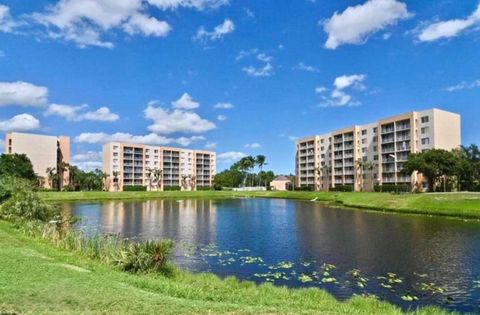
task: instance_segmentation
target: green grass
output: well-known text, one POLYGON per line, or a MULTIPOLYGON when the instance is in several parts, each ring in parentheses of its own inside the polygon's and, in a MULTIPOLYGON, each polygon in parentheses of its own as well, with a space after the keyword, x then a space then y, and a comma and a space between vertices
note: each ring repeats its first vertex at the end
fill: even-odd
POLYGON ((167 198, 198 198, 219 199, 249 197, 266 198, 282 198, 304 200, 311 200, 317 197, 317 201, 343 206, 374 210, 419 214, 438 215, 455 217, 480 219, 480 193, 462 193, 408 194, 370 193, 305 192, 244 192, 210 191, 187 192, 172 191, 168 192, 118 192, 114 193, 104 192, 43 192, 42 196, 45 200, 58 202, 62 201, 111 200, 167 198))
MULTIPOLYGON (((43 240, 30 238, 21 233, 9 223, 0 220, 0 313, 43 314, 169 314, 357 314, 403 314, 398 308, 371 298, 356 297, 346 302, 338 302, 330 294, 318 289, 291 289, 276 287, 270 284, 258 286, 249 282, 240 282, 232 278, 222 280, 210 274, 193 275, 185 272, 177 272, 174 276, 169 278, 153 275, 132 275, 73 252, 60 249, 43 240)), ((409 314, 428 315, 448 313, 435 308, 426 308, 409 314)))

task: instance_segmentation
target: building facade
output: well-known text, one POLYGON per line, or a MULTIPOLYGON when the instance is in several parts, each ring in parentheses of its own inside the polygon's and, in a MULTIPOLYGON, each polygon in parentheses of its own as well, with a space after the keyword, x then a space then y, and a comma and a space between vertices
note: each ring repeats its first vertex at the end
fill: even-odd
POLYGON ((32 163, 34 171, 41 179, 41 185, 45 188, 54 188, 53 187, 61 189, 69 180, 68 170, 61 171, 59 166, 62 162, 69 163, 70 157, 70 137, 60 136, 61 137, 13 132, 6 134, 5 141, 5 153, 10 154, 24 154, 29 158, 32 163), (47 170, 56 173, 61 173, 55 181, 51 180, 47 170))
POLYGON ((179 187, 183 190, 195 190, 213 186, 213 179, 216 172, 216 156, 215 152, 199 150, 190 150, 178 148, 157 146, 153 146, 115 142, 111 142, 103 145, 103 171, 108 174, 108 177, 106 186, 109 191, 121 191, 126 186, 145 186, 149 190, 163 190, 172 187, 179 187))
POLYGON ((440 149, 451 150, 457 148, 461 145, 461 120, 460 115, 434 108, 422 111, 416 111, 383 119, 376 122, 364 125, 358 125, 322 135, 316 135, 298 140, 296 146, 296 187, 310 187, 316 190, 326 190, 338 186, 353 186, 354 191, 372 190, 375 185, 410 184, 415 188, 425 184, 420 174, 413 174, 407 177, 401 173, 403 166, 410 153, 416 153, 431 149, 440 149))

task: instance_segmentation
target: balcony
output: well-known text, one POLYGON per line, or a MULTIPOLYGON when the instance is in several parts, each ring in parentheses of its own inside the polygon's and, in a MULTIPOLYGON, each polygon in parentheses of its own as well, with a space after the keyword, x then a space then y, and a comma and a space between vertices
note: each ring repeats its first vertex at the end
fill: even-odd
POLYGON ((394 137, 382 137, 382 143, 384 144, 388 143, 392 143, 396 140, 395 139, 394 137))
POLYGON ((409 130, 411 129, 410 124, 398 124, 396 128, 397 131, 409 130))
POLYGON ((382 128, 381 133, 382 135, 385 134, 393 133, 395 130, 393 127, 391 128, 382 128))

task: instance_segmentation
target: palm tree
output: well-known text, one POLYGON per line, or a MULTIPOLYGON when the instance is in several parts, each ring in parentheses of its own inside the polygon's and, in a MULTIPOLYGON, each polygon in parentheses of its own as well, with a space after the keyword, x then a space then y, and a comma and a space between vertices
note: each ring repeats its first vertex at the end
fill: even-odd
POLYGON ((115 191, 118 191, 119 187, 118 182, 118 177, 120 176, 120 172, 118 171, 114 171, 112 172, 114 183, 115 191))
POLYGON ((186 190, 188 189, 188 183, 187 179, 191 178, 190 177, 190 175, 187 175, 183 174, 182 176, 181 174, 182 180, 183 181, 181 181, 183 189, 186 190))
POLYGON ((49 183, 51 189, 53 189, 55 179, 57 175, 55 167, 48 167, 46 170, 47 176, 49 183))
POLYGON ((109 190, 109 188, 107 184, 108 184, 107 179, 108 181, 109 174, 105 173, 107 172, 102 172, 102 190, 107 191, 109 190))
POLYGON ((196 176, 194 175, 191 176, 191 181, 190 186, 191 184, 191 189, 193 192, 196 188, 196 176))
POLYGON ((318 165, 314 170, 315 173, 318 177, 318 181, 316 178, 315 183, 315 190, 318 191, 319 191, 321 187, 322 175, 322 167, 321 169, 318 165))
POLYGON ((249 173, 247 172, 250 171, 255 165, 255 159, 251 156, 245 156, 247 157, 243 157, 239 162, 239 166, 238 164, 239 169, 243 174, 244 172, 243 187, 247 186, 246 185, 246 184, 248 176, 249 173))
POLYGON ((360 158, 355 161, 355 166, 358 176, 359 180, 356 181, 359 182, 360 190, 361 191, 363 191, 364 181, 363 175, 364 163, 362 159, 360 158))
POLYGON ((371 162, 366 162, 363 164, 363 168, 369 175, 369 185, 368 189, 371 191, 375 190, 374 189, 374 172, 376 165, 375 163, 371 162))
MULTIPOLYGON (((263 166, 267 164, 266 161, 266 157, 263 155, 257 155, 255 158, 255 163, 258 165, 259 169, 259 176, 258 174, 259 183, 260 187, 262 185, 261 181, 261 177, 263 166)), ((266 183, 265 184, 266 186, 266 183)))
POLYGON ((148 187, 151 192, 152 188, 152 183, 153 169, 149 167, 146 168, 147 173, 146 173, 148 181, 148 187))
POLYGON ((153 171, 153 180, 156 185, 158 192, 159 184, 160 182, 160 190, 163 190, 163 183, 162 179, 163 175, 163 171, 157 168, 154 168, 153 171))
POLYGON ((65 172, 67 172, 69 168, 69 164, 63 161, 62 161, 57 165, 58 175, 58 189, 61 190, 62 190, 64 182, 64 176, 65 172))

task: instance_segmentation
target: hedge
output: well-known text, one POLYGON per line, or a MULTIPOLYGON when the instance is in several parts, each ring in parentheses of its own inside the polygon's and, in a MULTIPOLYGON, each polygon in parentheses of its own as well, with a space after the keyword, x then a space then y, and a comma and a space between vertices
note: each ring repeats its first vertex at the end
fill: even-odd
POLYGON ((407 184, 401 184, 399 185, 375 185, 374 187, 374 191, 377 192, 391 192, 395 193, 404 192, 411 192, 411 185, 407 184))
POLYGON ((354 190, 354 186, 352 185, 335 185, 335 187, 331 187, 330 190, 330 191, 337 192, 353 192, 354 190))
POLYGON ((181 189, 181 187, 179 186, 164 186, 163 189, 165 191, 180 191, 181 189))
POLYGON ((123 191, 146 191, 147 189, 147 187, 146 186, 138 185, 135 185, 131 186, 123 186, 123 191))

